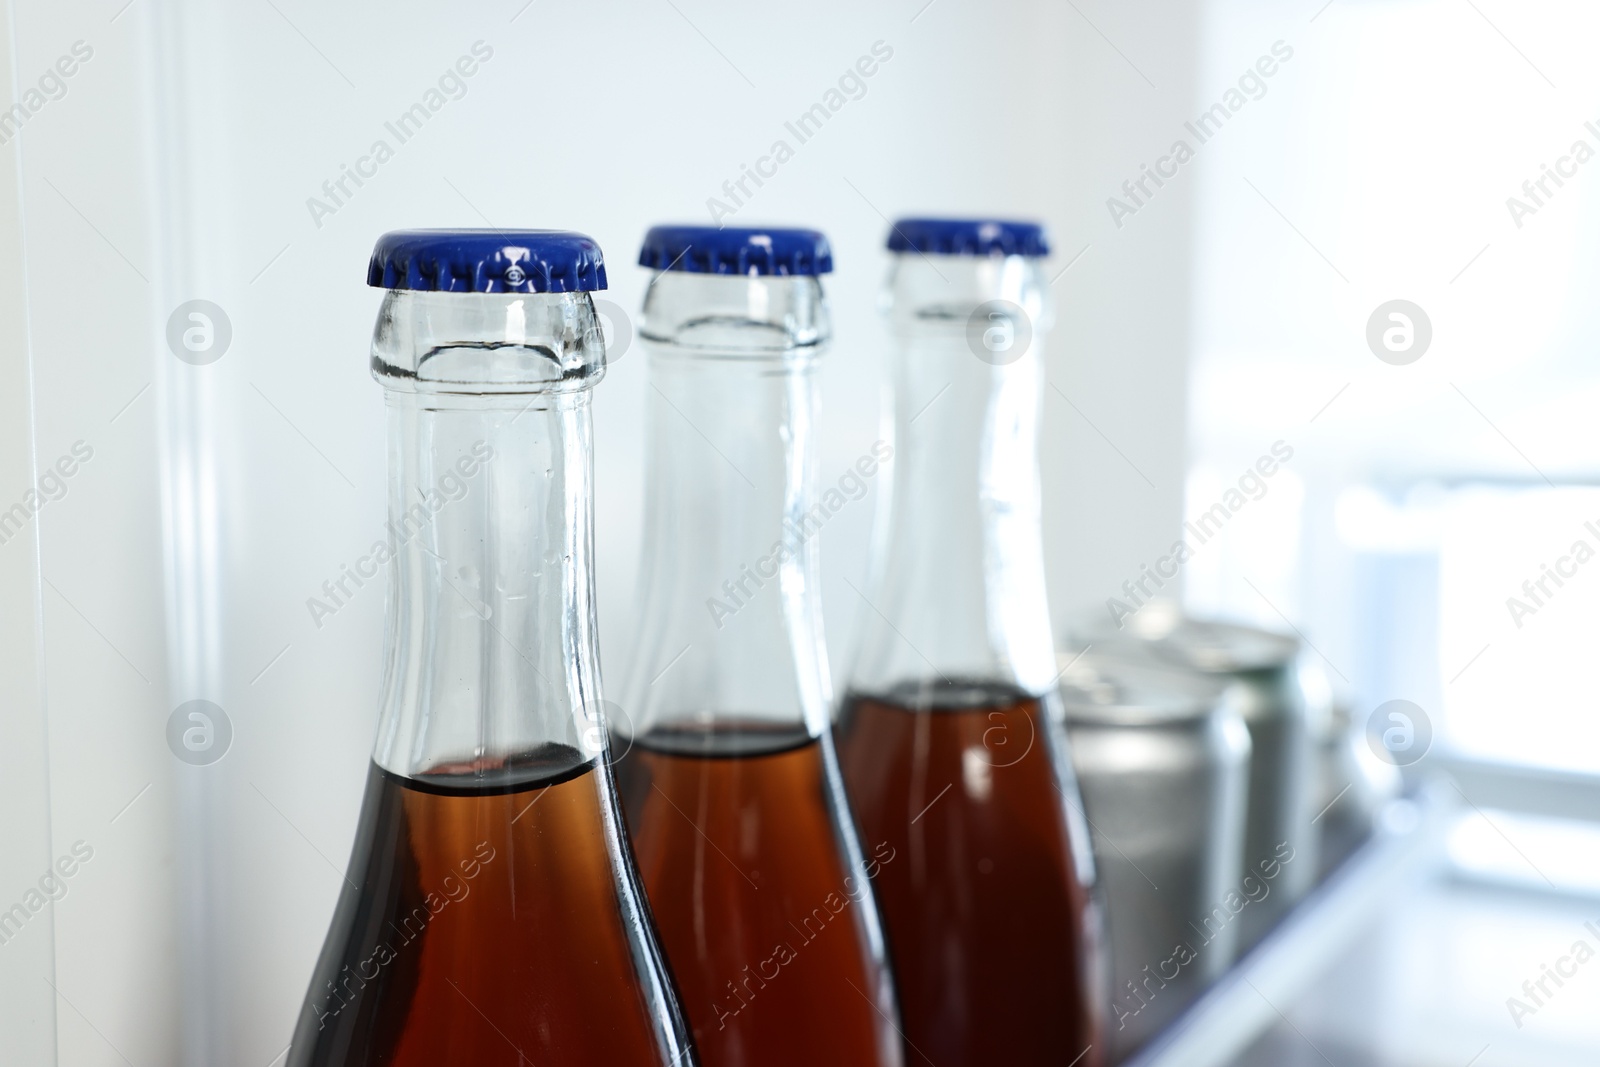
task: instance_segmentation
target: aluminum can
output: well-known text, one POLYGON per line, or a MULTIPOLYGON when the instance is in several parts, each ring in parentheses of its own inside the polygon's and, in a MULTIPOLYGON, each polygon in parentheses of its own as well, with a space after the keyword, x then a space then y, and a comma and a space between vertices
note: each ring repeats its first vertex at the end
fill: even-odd
POLYGON ((1216 680, 1140 658, 1084 654, 1064 670, 1061 691, 1074 764, 1093 841, 1107 914, 1112 976, 1110 1032, 1114 1062, 1127 1056, 1185 1009, 1235 958, 1242 914, 1251 904, 1230 908, 1230 898, 1248 900, 1240 886, 1251 740, 1241 716, 1226 700, 1227 687, 1216 680))
POLYGON ((1318 783, 1316 724, 1330 713, 1316 694, 1328 690, 1315 667, 1304 659, 1297 637, 1238 624, 1189 618, 1169 605, 1151 604, 1130 620, 1124 630, 1100 638, 1093 647, 1104 652, 1143 653, 1160 662, 1191 671, 1226 684, 1225 701, 1238 711, 1250 733, 1252 746, 1249 777, 1249 801, 1242 877, 1271 878, 1270 897, 1242 915, 1240 951, 1247 950, 1259 941, 1316 882, 1319 862, 1317 815, 1318 783))

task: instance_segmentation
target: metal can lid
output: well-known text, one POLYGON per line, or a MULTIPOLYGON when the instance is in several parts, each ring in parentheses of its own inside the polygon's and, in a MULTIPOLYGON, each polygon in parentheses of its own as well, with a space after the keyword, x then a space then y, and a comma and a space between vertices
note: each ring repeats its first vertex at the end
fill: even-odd
POLYGON ((1113 648, 1141 645, 1157 658, 1185 668, 1209 674, 1224 675, 1281 668, 1295 659, 1301 650, 1298 637, 1236 623, 1199 619, 1186 615, 1171 601, 1150 602, 1126 620, 1122 630, 1112 630, 1102 624, 1090 624, 1077 635, 1084 644, 1113 648))
POLYGON ((1220 705, 1226 686, 1219 680, 1178 668, 1131 648, 1108 652, 1090 651, 1062 654, 1063 667, 1060 689, 1065 715, 1070 724, 1156 726, 1202 719, 1212 714, 1220 705))
POLYGON ((1165 636, 1151 643, 1153 652, 1197 670, 1213 674, 1230 674, 1279 668, 1291 663, 1299 653, 1299 641, 1292 636, 1230 623, 1188 620, 1165 636))

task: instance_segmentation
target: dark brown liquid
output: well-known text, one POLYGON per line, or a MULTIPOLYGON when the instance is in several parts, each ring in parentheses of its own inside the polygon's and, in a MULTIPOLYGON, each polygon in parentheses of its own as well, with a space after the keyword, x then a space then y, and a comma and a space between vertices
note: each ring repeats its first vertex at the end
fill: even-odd
POLYGON ((605 818, 616 818, 605 776, 567 746, 547 746, 547 751, 515 768, 467 769, 409 779, 372 766, 349 874, 295 1034, 288 1062, 291 1067, 410 1067, 614 1064, 667 1066, 681 1050, 684 1031, 636 896, 625 877, 626 853, 608 847, 605 818))
POLYGON ((832 742, 809 738, 803 729, 777 731, 720 727, 715 731, 656 731, 637 739, 618 763, 618 786, 652 911, 704 1064, 708 1067, 897 1065, 901 1058, 884 964, 869 939, 868 924, 876 919, 868 879, 895 865, 892 849, 866 841, 866 869, 849 869, 841 845, 837 809, 824 775, 832 742))
POLYGON ((844 704, 838 729, 840 756, 849 798, 865 840, 889 842, 901 858, 884 867, 875 884, 894 965, 910 1064, 1090 1067, 1101 1062, 1100 991, 1093 988, 1098 940, 1091 927, 1091 898, 1075 867, 1058 767, 1066 765, 1038 699, 995 686, 947 685, 921 690, 902 703, 853 695, 844 704))

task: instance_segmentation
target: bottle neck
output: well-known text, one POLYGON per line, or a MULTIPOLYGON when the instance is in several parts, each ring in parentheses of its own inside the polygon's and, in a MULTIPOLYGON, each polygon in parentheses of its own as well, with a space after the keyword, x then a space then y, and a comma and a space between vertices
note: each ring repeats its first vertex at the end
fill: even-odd
POLYGON ((590 392, 604 370, 599 331, 588 294, 522 295, 391 293, 374 342, 374 369, 387 388, 389 439, 389 522, 384 540, 372 546, 374 559, 388 557, 390 581, 383 694, 374 760, 392 773, 482 780, 571 767, 603 752, 593 584, 590 392), (420 344, 395 344, 396 338, 425 336, 420 344))
POLYGON ((831 692, 823 650, 813 498, 817 360, 827 339, 826 310, 815 278, 713 277, 667 273, 658 277, 647 296, 642 333, 649 348, 645 519, 637 640, 621 707, 632 723, 617 725, 632 734, 697 747, 711 734, 760 744, 762 737, 815 737, 828 723, 831 692))
POLYGON ((887 507, 877 538, 850 687, 853 692, 901 697, 955 684, 1014 686, 1037 696, 1050 688, 1056 671, 1043 569, 1037 436, 1043 377, 1042 339, 1051 315, 1039 262, 1021 257, 925 257, 899 256, 890 279, 890 320, 896 340, 891 399, 894 456, 887 491, 887 507))

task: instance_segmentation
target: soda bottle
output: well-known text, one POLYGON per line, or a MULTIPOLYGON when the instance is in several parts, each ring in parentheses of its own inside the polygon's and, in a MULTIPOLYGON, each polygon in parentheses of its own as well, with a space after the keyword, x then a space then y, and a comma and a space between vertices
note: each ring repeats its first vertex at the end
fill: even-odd
POLYGON ((601 701, 593 594, 590 391, 604 373, 604 346, 590 292, 607 286, 601 251, 590 238, 570 231, 398 231, 379 238, 369 269, 369 285, 385 288, 370 362, 388 400, 389 524, 370 558, 388 568, 388 623, 377 738, 349 870, 288 1054, 291 1067, 620 1064, 666 1066, 692 1062, 689 1038, 653 934, 615 799, 601 701))
POLYGON ((1049 322, 1045 235, 1038 225, 990 220, 903 219, 892 227, 888 314, 896 342, 891 393, 894 458, 860 619, 859 638, 837 729, 845 782, 864 840, 888 842, 898 856, 875 880, 897 979, 908 1052, 946 1067, 995 1064, 1091 1067, 1101 1061, 1104 968, 1090 844, 1069 759, 1044 585, 1036 440, 1043 369, 1041 337, 1049 322))
POLYGON ((645 518, 637 639, 617 726, 618 780, 643 882, 702 1060, 710 1067, 842 1064, 899 1067, 894 1001, 873 894, 873 877, 902 861, 882 841, 856 841, 828 728, 831 698, 818 599, 815 493, 816 371, 831 329, 819 277, 832 269, 826 237, 807 230, 656 227, 645 238, 639 263, 657 271, 647 291, 639 333, 649 349, 645 518))

